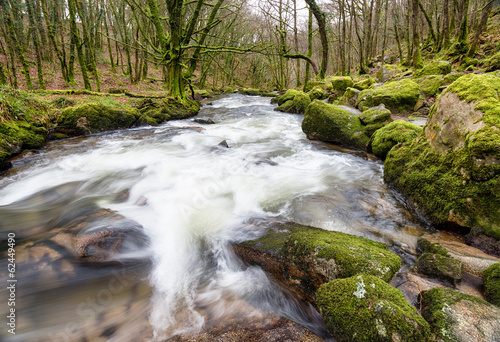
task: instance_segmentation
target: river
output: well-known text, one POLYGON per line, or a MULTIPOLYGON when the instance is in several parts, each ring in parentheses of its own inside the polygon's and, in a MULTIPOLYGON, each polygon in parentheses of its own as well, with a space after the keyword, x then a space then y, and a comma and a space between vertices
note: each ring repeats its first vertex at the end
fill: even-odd
MULTIPOLYGON (((6 251, 5 235, 15 232, 18 267, 16 271, 16 335, 4 334, 4 341, 59 341, 106 340, 115 341, 163 339, 179 334, 200 331, 207 323, 234 317, 257 317, 264 312, 291 318, 319 333, 323 329, 316 319, 302 314, 300 306, 289 303, 263 271, 256 267, 243 267, 230 248, 230 243, 256 238, 262 234, 268 222, 289 221, 362 236, 385 243, 403 259, 403 269, 413 261, 416 238, 429 228, 413 221, 403 202, 383 183, 383 163, 372 158, 366 159, 330 145, 307 140, 301 129, 302 116, 275 112, 268 98, 233 95, 218 98, 203 107, 198 117, 213 120, 216 124, 200 124, 188 120, 172 121, 157 127, 143 127, 51 142, 37 154, 29 154, 15 160, 12 168, 0 177, 0 229, 3 241, 2 251, 6 251), (147 238, 129 239, 126 247, 104 265, 89 265, 78 261, 64 244, 64 231, 53 232, 78 214, 93 208, 110 209, 122 215, 128 232, 138 230, 147 238), (19 262, 24 262, 31 268, 22 269, 19 262), (219 145, 224 139, 229 147, 219 145)), ((109 219, 93 220, 87 230, 98 229, 110 224, 109 219)), ((1 259, 0 268, 1 279, 7 279, 7 260, 1 259)), ((0 305, 1 317, 9 315, 3 301, 0 305)), ((2 283, 2 294, 8 293, 2 283)))

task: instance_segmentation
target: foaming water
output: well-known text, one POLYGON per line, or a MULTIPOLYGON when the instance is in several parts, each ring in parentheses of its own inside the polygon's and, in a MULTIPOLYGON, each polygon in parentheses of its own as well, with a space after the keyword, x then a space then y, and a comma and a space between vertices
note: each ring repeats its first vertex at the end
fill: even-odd
MULTIPOLYGON (((316 145, 307 140, 301 130, 301 116, 274 112, 268 98, 231 95, 217 100, 202 109, 200 116, 212 119, 217 124, 201 125, 186 121, 172 121, 162 126, 138 129, 52 143, 38 155, 14 162, 15 168, 0 179, 0 228, 4 233, 14 231, 26 241, 45 238, 48 231, 73 213, 93 207, 108 208, 141 225, 150 242, 147 246, 131 246, 125 255, 117 255, 117 259, 151 259, 153 264, 139 278, 148 280, 151 287, 149 322, 153 329, 151 338, 162 339, 178 334, 199 331, 207 324, 233 316, 259 317, 266 313, 278 314, 300 323, 321 335, 326 336, 316 311, 297 302, 268 278, 260 268, 244 266, 231 251, 230 243, 255 238, 265 231, 258 222, 291 220, 300 223, 364 236, 387 243, 397 250, 402 245, 414 246, 415 238, 423 228, 410 221, 408 214, 383 183, 381 163, 366 160, 330 149, 325 145, 316 145), (218 145, 225 139, 229 148, 218 145)), ((30 329, 38 329, 43 322, 57 331, 58 315, 32 325, 30 329)), ((50 310, 44 293, 38 293, 39 306, 28 310, 50 310)), ((150 296, 143 290, 141 300, 150 296)), ((89 336, 84 331, 75 337, 89 336)), ((116 330, 106 332, 110 337, 116 330)), ((88 275, 88 270, 77 269, 88 275)))

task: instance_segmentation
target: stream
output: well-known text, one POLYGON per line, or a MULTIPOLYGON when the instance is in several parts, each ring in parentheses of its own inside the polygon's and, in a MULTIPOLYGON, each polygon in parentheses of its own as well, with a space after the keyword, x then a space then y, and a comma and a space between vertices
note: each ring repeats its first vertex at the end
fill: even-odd
MULTIPOLYGON (((189 120, 171 121, 157 127, 143 127, 51 142, 38 153, 26 155, 13 161, 13 168, 0 177, 0 216, 1 252, 7 251, 6 234, 15 233, 17 263, 31 259, 32 269, 16 269, 16 334, 7 334, 2 320, 2 341, 110 341, 161 340, 177 335, 202 331, 204 327, 236 316, 251 320, 267 313, 292 319, 326 339, 325 330, 318 316, 288 298, 278 286, 258 267, 244 267, 231 250, 230 243, 259 238, 270 223, 290 221, 361 236, 386 243, 390 249, 402 257, 404 269, 415 260, 416 238, 431 229, 413 220, 403 201, 383 183, 383 162, 371 158, 365 159, 329 144, 307 140, 301 129, 302 116, 275 112, 268 98, 232 94, 218 98, 203 107, 197 118, 212 119, 216 124, 200 124, 189 120), (87 264, 77 260, 65 247, 63 230, 56 237, 53 230, 74 218, 75 213, 86 213, 96 208, 110 209, 124 217, 124 228, 117 223, 115 228, 136 232, 140 238, 127 240, 125 247, 104 265, 87 264), (219 145, 224 139, 229 147, 219 145)), ((2 280, 0 316, 8 316, 6 282, 2 280)), ((109 219, 94 220, 86 230, 99 229, 110 223, 109 219)), ((7 279, 7 259, 0 260, 0 279, 7 279)))

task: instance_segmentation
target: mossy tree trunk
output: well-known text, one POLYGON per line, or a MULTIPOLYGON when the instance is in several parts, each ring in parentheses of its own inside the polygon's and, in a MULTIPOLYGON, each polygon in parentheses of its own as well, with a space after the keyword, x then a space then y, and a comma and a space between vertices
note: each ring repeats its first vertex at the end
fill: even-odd
POLYGON ((45 82, 43 77, 42 54, 41 48, 38 39, 38 33, 37 26, 35 22, 35 6, 33 0, 26 0, 26 8, 27 6, 29 20, 31 37, 32 37, 33 43, 35 49, 37 69, 38 79, 40 89, 45 89, 45 82))
POLYGON ((6 71, 4 67, 2 62, 0 62, 0 85, 5 85, 7 84, 7 80, 6 71))
POLYGON ((480 35, 481 35, 485 28, 488 20, 489 15, 493 7, 494 0, 489 0, 488 2, 483 8, 481 12, 481 18, 475 32, 474 37, 467 54, 468 57, 473 58, 475 55, 479 40, 480 35))
POLYGON ((412 20, 413 42, 413 52, 412 56, 413 64, 414 69, 419 69, 423 68, 423 61, 421 56, 420 43, 420 38, 418 26, 419 0, 412 0, 412 20))
POLYGON ((325 14, 320 8, 317 4, 315 0, 305 0, 312 12, 317 22, 318 26, 318 30, 320 37, 322 48, 322 60, 320 69, 318 77, 324 80, 328 64, 329 47, 326 29, 326 19, 325 14))
MULTIPOLYGON (((313 15, 312 10, 308 9, 309 16, 308 17, 308 47, 307 58, 311 58, 313 51, 313 15)), ((305 75, 304 80, 304 92, 306 89, 307 84, 310 77, 310 64, 306 63, 305 75)))
POLYGON ((76 22, 76 0, 68 0, 68 7, 70 18, 70 26, 72 39, 73 43, 76 48, 79 62, 82 74, 85 89, 90 90, 92 89, 89 81, 85 57, 83 51, 82 44, 76 22))

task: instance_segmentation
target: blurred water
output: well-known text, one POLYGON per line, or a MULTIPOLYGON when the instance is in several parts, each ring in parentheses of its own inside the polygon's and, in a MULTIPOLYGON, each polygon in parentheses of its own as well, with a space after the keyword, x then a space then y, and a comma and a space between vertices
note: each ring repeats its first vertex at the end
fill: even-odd
MULTIPOLYGON (((207 125, 184 121, 171 121, 164 125, 52 142, 38 154, 16 160, 13 169, 0 178, 0 230, 3 238, 8 232, 15 232, 21 246, 18 253, 28 256, 34 245, 54 242, 53 232, 77 213, 94 208, 109 208, 142 225, 150 242, 146 246, 132 244, 125 254, 114 257, 125 264, 99 268, 83 265, 59 248, 61 255, 49 257, 53 275, 42 279, 31 279, 28 272, 19 271, 19 323, 16 336, 5 336, 7 341, 57 340, 66 341, 100 338, 104 340, 161 339, 181 333, 199 331, 204 325, 230 316, 255 317, 270 312, 290 318, 321 334, 323 328, 314 313, 294 302, 256 267, 244 268, 228 246, 230 242, 247 240, 262 234, 262 222, 290 220, 326 229, 346 232, 385 242, 404 257, 409 258, 417 236, 425 229, 410 221, 408 212, 383 184, 383 164, 337 151, 324 144, 312 144, 301 131, 301 116, 274 112, 268 98, 231 95, 216 100, 203 108, 199 116, 212 119, 217 124, 207 125), (62 268, 63 260, 70 260, 70 273, 62 268), (109 283, 124 285, 114 293, 109 283), (217 145, 225 139, 230 148, 217 145)), ((0 275, 5 276, 6 260, 1 260, 0 275)), ((3 318, 5 306, 0 305, 3 318)))

